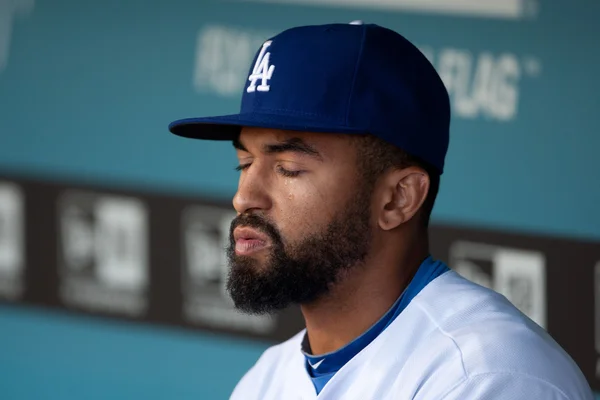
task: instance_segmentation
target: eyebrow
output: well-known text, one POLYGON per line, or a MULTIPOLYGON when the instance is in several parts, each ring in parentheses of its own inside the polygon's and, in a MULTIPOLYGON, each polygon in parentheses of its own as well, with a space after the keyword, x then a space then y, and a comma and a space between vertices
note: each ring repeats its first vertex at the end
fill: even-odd
POLYGON ((235 149, 243 151, 248 152, 248 151, 244 145, 243 145, 239 139, 239 136, 235 137, 232 142, 233 146, 235 149))
MULTIPOLYGON (((292 152, 305 154, 317 159, 322 160, 321 154, 312 146, 300 138, 296 137, 293 137, 277 143, 264 144, 263 148, 263 152, 267 154, 274 154, 288 152, 292 152)), ((238 138, 233 140, 233 147, 242 151, 248 151, 238 138)))

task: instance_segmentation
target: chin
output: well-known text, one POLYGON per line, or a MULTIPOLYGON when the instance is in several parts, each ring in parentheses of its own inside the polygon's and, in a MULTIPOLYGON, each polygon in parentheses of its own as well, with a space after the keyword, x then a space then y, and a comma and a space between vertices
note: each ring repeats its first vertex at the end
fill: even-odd
POLYGON ((231 269, 236 270, 245 270, 249 271, 256 272, 264 271, 268 269, 269 261, 269 254, 261 251, 260 253, 256 253, 251 255, 237 255, 230 261, 229 265, 231 269))

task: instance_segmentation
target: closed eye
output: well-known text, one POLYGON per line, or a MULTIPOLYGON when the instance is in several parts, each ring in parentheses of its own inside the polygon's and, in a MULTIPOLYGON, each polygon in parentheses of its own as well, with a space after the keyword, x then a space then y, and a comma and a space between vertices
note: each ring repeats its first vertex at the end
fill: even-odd
POLYGON ((277 170, 281 175, 288 177, 296 177, 300 175, 303 171, 294 171, 288 170, 278 165, 277 170))
MULTIPOLYGON (((277 166, 277 171, 282 175, 288 177, 296 177, 300 175, 300 174, 305 171, 294 171, 286 169, 281 166, 277 166)), ((246 164, 241 164, 233 168, 237 171, 241 171, 247 169, 252 164, 250 163, 244 163, 246 164)))
POLYGON ((247 164, 241 164, 235 167, 236 172, 237 171, 241 171, 248 168, 251 164, 249 163, 245 163, 247 164))

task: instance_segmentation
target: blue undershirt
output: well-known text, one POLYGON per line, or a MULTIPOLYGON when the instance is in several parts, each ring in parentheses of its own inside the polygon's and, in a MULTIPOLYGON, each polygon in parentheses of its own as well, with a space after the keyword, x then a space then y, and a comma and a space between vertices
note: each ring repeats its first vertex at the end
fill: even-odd
POLYGON ((311 355, 310 345, 306 334, 302 343, 302 351, 306 359, 306 368, 318 394, 337 371, 377 337, 380 333, 384 331, 406 307, 411 301, 429 282, 450 269, 442 262, 435 260, 429 255, 422 263, 410 283, 389 310, 370 328, 360 336, 342 348, 333 352, 317 356, 311 355))

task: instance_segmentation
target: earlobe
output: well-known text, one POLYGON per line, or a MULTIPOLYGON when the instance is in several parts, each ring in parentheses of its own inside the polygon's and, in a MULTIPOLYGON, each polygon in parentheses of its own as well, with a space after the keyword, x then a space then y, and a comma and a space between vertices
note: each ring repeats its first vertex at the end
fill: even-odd
POLYGON ((426 198, 429 188, 429 177, 424 171, 418 168, 411 167, 400 170, 394 171, 384 181, 385 187, 384 192, 383 205, 377 222, 382 230, 392 230, 412 219, 419 210, 426 198))

